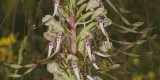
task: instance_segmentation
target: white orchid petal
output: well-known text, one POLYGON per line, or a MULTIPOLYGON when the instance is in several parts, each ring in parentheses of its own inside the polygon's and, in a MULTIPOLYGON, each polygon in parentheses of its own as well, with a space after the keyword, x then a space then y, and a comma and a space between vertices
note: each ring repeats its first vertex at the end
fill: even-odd
POLYGON ((51 54, 53 46, 53 42, 50 42, 49 45, 48 54, 48 58, 51 54))
POLYGON ((58 32, 57 35, 57 41, 56 48, 54 52, 51 56, 51 57, 55 55, 58 51, 60 46, 61 38, 62 33, 60 32, 58 32))
POLYGON ((57 12, 58 6, 59 6, 59 2, 57 2, 59 1, 55 2, 54 11, 53 15, 54 17, 57 12))
POLYGON ((107 54, 103 54, 99 52, 95 51, 94 53, 99 56, 104 57, 110 57, 112 55, 107 54))
POLYGON ((101 29, 103 34, 106 36, 108 42, 108 35, 105 31, 104 26, 102 22, 100 22, 99 25, 101 29))
POLYGON ((74 73, 78 80, 80 80, 80 78, 78 66, 76 62, 74 61, 71 62, 73 69, 74 73))
POLYGON ((92 56, 91 51, 89 40, 87 36, 84 40, 85 40, 85 44, 88 55, 90 60, 92 60, 92 57, 91 54, 92 56))
POLYGON ((91 64, 96 68, 94 69, 97 69, 98 71, 99 68, 96 63, 91 64))
POLYGON ((63 33, 60 32, 58 33, 57 34, 57 43, 56 47, 55 52, 58 52, 58 50, 60 46, 61 38, 61 34, 63 33))
POLYGON ((87 75, 87 79, 92 80, 94 80, 91 76, 87 75))

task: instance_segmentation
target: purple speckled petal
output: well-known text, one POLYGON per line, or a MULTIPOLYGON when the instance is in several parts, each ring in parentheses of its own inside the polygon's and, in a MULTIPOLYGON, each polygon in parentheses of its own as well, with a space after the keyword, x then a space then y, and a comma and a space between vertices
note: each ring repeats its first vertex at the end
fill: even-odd
POLYGON ((53 42, 49 42, 49 46, 48 53, 48 58, 51 54, 53 46, 53 42))
POLYGON ((78 80, 80 80, 79 69, 78 70, 78 65, 76 61, 72 60, 71 63, 74 73, 76 76, 78 80))
POLYGON ((84 40, 85 42, 85 46, 90 60, 92 60, 91 55, 91 50, 90 46, 89 39, 87 36, 84 40))

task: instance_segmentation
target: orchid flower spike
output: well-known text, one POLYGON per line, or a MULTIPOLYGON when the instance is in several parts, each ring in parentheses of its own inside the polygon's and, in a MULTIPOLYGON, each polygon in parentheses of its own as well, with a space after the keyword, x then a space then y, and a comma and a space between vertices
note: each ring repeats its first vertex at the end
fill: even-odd
POLYGON ((53 15, 54 17, 57 12, 60 1, 61 0, 53 0, 54 6, 54 11, 53 15))
POLYGON ((77 62, 74 60, 72 60, 71 63, 74 73, 77 78, 77 80, 80 80, 79 70, 77 62))
POLYGON ((89 39, 88 37, 84 38, 85 44, 86 49, 90 60, 91 61, 92 61, 92 57, 91 50, 90 46, 89 39))

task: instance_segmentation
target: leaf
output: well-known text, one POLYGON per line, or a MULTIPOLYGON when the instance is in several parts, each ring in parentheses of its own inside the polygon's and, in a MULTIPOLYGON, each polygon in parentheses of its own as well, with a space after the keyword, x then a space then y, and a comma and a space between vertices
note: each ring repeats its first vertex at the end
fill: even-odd
POLYGON ((100 53, 100 52, 95 51, 94 53, 99 56, 104 57, 111 57, 112 55, 100 53))
POLYGON ((140 26, 144 24, 144 22, 137 22, 133 24, 131 25, 133 26, 140 26))
POLYGON ((37 65, 35 64, 28 64, 24 66, 23 67, 27 68, 32 67, 37 65))
POLYGON ((149 39, 154 39, 158 36, 156 35, 152 35, 154 36, 149 37, 149 39))
POLYGON ((145 38, 147 35, 149 31, 149 28, 147 28, 139 32, 142 34, 140 38, 141 39, 145 38))
MULTIPOLYGON (((118 30, 118 32, 125 33, 129 33, 129 31, 123 30, 118 30)), ((132 26, 134 27, 130 29, 136 30, 138 27, 139 26, 137 26, 132 26)))
POLYGON ((87 0, 78 0, 77 5, 79 5, 85 2, 87 0))
POLYGON ((132 11, 125 10, 127 9, 119 8, 119 10, 123 13, 128 13, 132 11))
POLYGON ((96 9, 93 13, 93 14, 91 18, 94 19, 98 16, 99 16, 107 11, 103 8, 100 8, 96 9))
MULTIPOLYGON (((58 15, 61 14, 64 18, 65 16, 66 20, 69 18, 68 12, 64 11, 64 9, 63 8, 59 8, 57 13, 58 15)), ((67 8, 67 7, 66 6, 66 8, 67 8)))
POLYGON ((141 56, 136 54, 125 52, 121 53, 123 54, 131 57, 139 57, 141 56))
POLYGON ((128 45, 123 48, 121 49, 125 51, 126 50, 133 47, 135 45, 128 45))
POLYGON ((4 64, 12 68, 18 69, 22 68, 22 66, 15 64, 4 64))
POLYGON ((23 75, 30 73, 35 67, 36 69, 36 66, 32 66, 34 67, 29 68, 23 75))
POLYGON ((83 10, 87 7, 87 3, 83 4, 78 10, 76 16, 76 18, 80 18, 79 17, 83 10))
POLYGON ((114 64, 112 65, 108 67, 106 67, 110 70, 111 70, 115 69, 120 68, 120 64, 114 64))
POLYGON ((138 41, 134 43, 136 44, 141 44, 145 42, 147 40, 138 40, 138 41))
POLYGON ((113 9, 121 18, 125 23, 125 24, 130 25, 132 24, 126 19, 122 16, 121 15, 115 7, 110 1, 111 0, 106 0, 108 3, 113 9))
POLYGON ((77 1, 78 0, 71 0, 73 7, 73 8, 77 8, 76 7, 77 3, 76 5, 77 1))
POLYGON ((120 44, 125 45, 134 45, 134 43, 122 41, 111 40, 113 41, 120 44))
POLYGON ((93 22, 88 25, 86 26, 88 27, 83 28, 79 34, 78 33, 77 39, 80 40, 80 36, 84 34, 82 33, 86 33, 84 32, 88 31, 94 27, 98 24, 97 22, 93 22))
POLYGON ((19 78, 23 75, 16 74, 12 74, 7 76, 15 78, 19 78))
POLYGON ((133 29, 128 28, 117 24, 113 23, 114 25, 118 26, 118 27, 123 29, 129 32, 136 33, 140 33, 138 32, 133 29))
POLYGON ((77 21, 78 24, 79 22, 86 19, 94 13, 92 12, 87 12, 87 13, 81 16, 77 21))

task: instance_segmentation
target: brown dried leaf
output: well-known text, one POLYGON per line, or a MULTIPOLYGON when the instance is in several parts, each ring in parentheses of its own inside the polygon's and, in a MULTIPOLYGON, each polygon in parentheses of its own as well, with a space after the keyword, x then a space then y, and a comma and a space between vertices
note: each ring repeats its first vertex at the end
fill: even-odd
POLYGON ((133 29, 125 27, 124 26, 113 23, 115 25, 119 27, 120 28, 124 29, 126 31, 134 33, 140 33, 138 32, 133 29))
POLYGON ((145 23, 143 22, 137 22, 131 25, 134 26, 138 26, 136 27, 143 25, 145 23))
POLYGON ((15 64, 4 64, 12 68, 18 69, 22 68, 22 66, 15 64))
POLYGON ((132 57, 139 57, 141 56, 133 53, 123 52, 122 54, 132 57))
POLYGON ((34 67, 29 68, 23 75, 30 73, 35 67, 36 69, 36 66, 32 66, 34 67))

